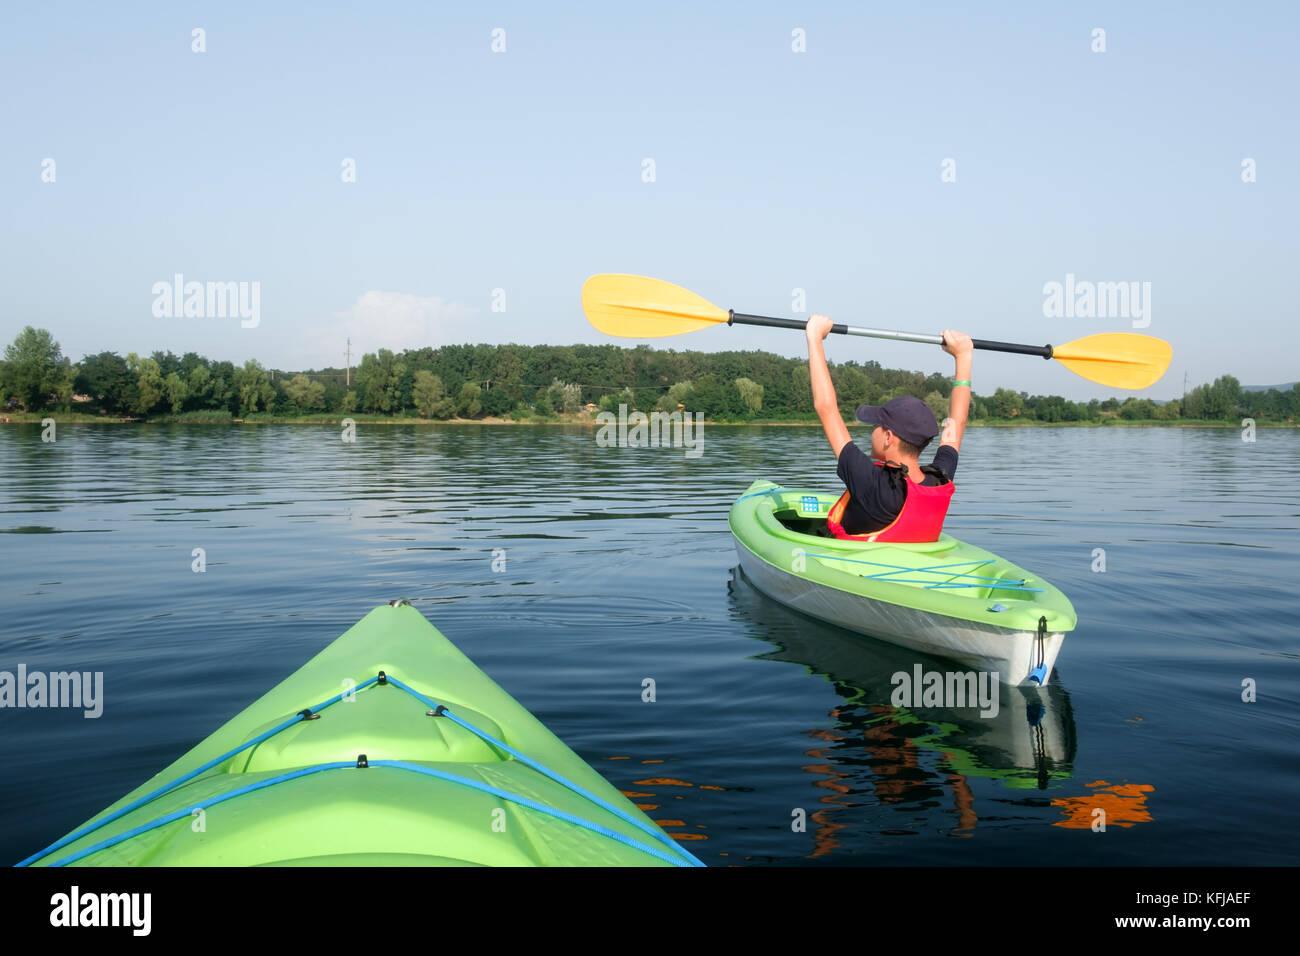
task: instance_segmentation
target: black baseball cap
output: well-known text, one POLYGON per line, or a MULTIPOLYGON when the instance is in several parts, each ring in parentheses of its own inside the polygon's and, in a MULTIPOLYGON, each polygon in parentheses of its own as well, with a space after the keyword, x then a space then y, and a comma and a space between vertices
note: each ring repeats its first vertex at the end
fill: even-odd
POLYGON ((856 417, 860 422, 880 425, 888 429, 909 444, 920 447, 939 434, 940 429, 933 413, 927 404, 916 397, 904 395, 892 399, 881 406, 860 405, 856 410, 856 417))

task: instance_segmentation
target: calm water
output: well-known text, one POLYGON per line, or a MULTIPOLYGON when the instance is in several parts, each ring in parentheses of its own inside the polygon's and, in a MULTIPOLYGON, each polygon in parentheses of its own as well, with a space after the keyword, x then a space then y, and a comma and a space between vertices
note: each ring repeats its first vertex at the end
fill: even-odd
POLYGON ((710 864, 1295 864, 1300 682, 1296 618, 1300 514, 1300 432, 1264 430, 1248 445, 1235 430, 975 429, 968 433, 947 530, 1044 575, 1071 597, 1080 616, 1046 691, 1004 690, 998 719, 891 707, 889 675, 916 662, 914 655, 798 616, 756 593, 738 572, 725 512, 754 477, 831 489, 835 464, 819 429, 706 428, 703 457, 687 459, 679 449, 598 449, 592 430, 555 427, 364 427, 349 446, 334 427, 64 426, 45 444, 36 425, 0 428, 0 556, 4 593, 0 669, 104 671, 104 716, 88 721, 77 711, 0 709, 0 859, 14 861, 45 845, 151 776, 305 661, 377 604, 404 596, 567 743, 710 864), (1109 811, 1106 833, 1087 829, 1094 806, 1109 811), (641 701, 642 678, 656 680, 657 701, 641 701), (206 550, 207 572, 191 571, 193 548, 206 550), (1256 681, 1258 701, 1241 701, 1244 678, 1256 681), (1106 572, 1093 571, 1095 548, 1105 549, 1106 572), (493 571, 493 549, 505 549, 505 570, 493 571), (807 832, 791 830, 797 810, 807 814, 807 832))

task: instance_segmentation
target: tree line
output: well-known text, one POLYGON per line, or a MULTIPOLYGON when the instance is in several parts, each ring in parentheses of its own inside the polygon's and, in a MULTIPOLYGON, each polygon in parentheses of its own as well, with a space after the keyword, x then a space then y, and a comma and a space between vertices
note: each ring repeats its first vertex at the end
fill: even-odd
MULTIPOLYGON (((149 357, 105 351, 71 363, 49 331, 26 327, 6 349, 0 367, 0 403, 27 411, 76 409, 116 417, 218 419, 264 414, 287 417, 360 413, 433 419, 507 417, 523 420, 574 416, 585 409, 690 410, 715 421, 815 420, 806 361, 759 351, 699 352, 605 345, 459 345, 367 353, 350 375, 340 368, 294 371, 266 368, 251 358, 240 366, 190 353, 153 352, 149 357)), ((971 420, 1056 422, 1230 420, 1290 421, 1300 415, 1300 383, 1283 390, 1244 391, 1236 379, 1226 374, 1167 403, 1133 397, 1080 402, 1000 388, 990 395, 972 394, 971 420)), ((831 375, 846 418, 858 403, 879 404, 903 393, 926 401, 940 420, 946 415, 951 384, 946 375, 885 368, 873 361, 831 363, 831 375)))

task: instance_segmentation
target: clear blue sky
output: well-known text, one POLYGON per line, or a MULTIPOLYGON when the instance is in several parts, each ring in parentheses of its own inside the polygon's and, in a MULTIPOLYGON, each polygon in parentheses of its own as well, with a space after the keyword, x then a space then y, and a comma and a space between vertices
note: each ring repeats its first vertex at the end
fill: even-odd
MULTIPOLYGON (((591 272, 637 272, 672 280, 736 310, 791 316, 791 289, 806 289, 809 308, 853 324, 931 332, 954 326, 982 337, 1043 344, 1133 327, 1127 318, 1045 318, 1043 284, 1066 279, 1151 282, 1151 333, 1173 342, 1174 367, 1148 394, 1163 399, 1226 371, 1249 385, 1297 380, 1297 336, 1299 15, 1295 3, 883 4, 455 4, 413 3, 304 4, 288 10, 254 3, 5 4, 0 19, 0 276, 0 339, 7 343, 27 323, 52 330, 68 355, 167 349, 291 369, 341 363, 346 334, 357 350, 464 342, 607 342, 582 317, 578 290, 591 272), (234 318, 154 318, 152 286, 178 273, 190 280, 260 282, 261 325, 244 330, 234 318), (793 29, 806 30, 807 53, 791 52, 793 29), (939 181, 944 159, 955 158, 957 182, 939 181), (344 158, 356 159, 356 183, 340 181, 344 158), (506 53, 492 53, 492 29, 505 28, 506 53), (1242 183, 1241 161, 1256 160, 1257 182, 1242 183), (191 52, 193 28, 206 30, 206 53, 191 52), (1106 53, 1091 52, 1095 27, 1106 30, 1106 53), (505 289, 507 311, 491 311, 493 289, 505 289), (656 182, 641 181, 645 157, 656 161, 656 182), (55 183, 41 182, 44 159, 55 160, 55 183)), ((1048 362, 978 354, 975 390, 1002 386, 1079 398, 1111 394, 1048 362)), ((660 348, 804 350, 798 334, 735 327, 654 342, 660 348)), ((926 346, 833 339, 829 356, 947 372, 950 360, 926 346)))

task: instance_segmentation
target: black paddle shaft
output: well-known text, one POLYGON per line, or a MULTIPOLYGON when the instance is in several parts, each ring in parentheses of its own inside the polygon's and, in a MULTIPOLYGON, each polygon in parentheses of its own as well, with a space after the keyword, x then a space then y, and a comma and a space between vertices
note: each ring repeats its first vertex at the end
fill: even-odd
POLYGON ((973 347, 979 349, 1041 356, 1045 359, 1053 359, 1053 348, 1050 344, 1042 346, 1037 346, 978 339, 972 339, 973 347))
MULTIPOLYGON (((942 345, 942 336, 858 328, 838 323, 833 324, 830 331, 837 334, 860 335, 864 336, 942 345)), ((978 339, 972 339, 973 347, 978 349, 1040 356, 1047 360, 1053 357, 1052 345, 1037 346, 978 339)), ((738 324, 793 329, 806 329, 806 321, 738 313, 729 311, 728 324, 738 324)))

